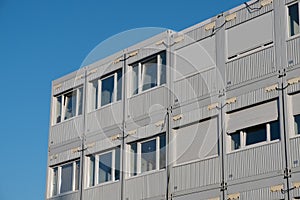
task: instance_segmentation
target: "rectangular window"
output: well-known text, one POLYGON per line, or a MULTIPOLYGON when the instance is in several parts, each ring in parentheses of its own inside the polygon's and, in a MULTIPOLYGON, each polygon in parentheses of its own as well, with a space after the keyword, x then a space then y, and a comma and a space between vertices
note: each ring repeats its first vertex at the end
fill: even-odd
POLYGON ((61 194, 72 191, 75 191, 79 189, 80 168, 80 161, 76 161, 53 167, 51 170, 51 174, 52 178, 50 179, 51 181, 51 196, 55 196, 59 194, 61 194))
POLYGON ((289 36, 293 36, 299 34, 299 4, 297 3, 295 4, 294 4, 290 6, 288 6, 288 18, 289 32, 289 36))
POLYGON ((165 52, 164 52, 151 57, 147 59, 141 61, 132 65, 131 82, 131 94, 134 95, 158 86, 162 85, 166 83, 166 56, 165 52))
POLYGON ((165 133, 161 135, 156 137, 149 140, 139 141, 141 142, 135 142, 128 145, 130 150, 129 163, 129 176, 133 176, 147 172, 162 169, 164 169, 166 164, 166 138, 165 133))
POLYGON ((91 95, 90 102, 90 107, 89 105, 90 111, 92 111, 98 109, 102 106, 118 101, 122 99, 122 69, 121 69, 103 78, 95 80, 90 82, 90 97, 91 95))
POLYGON ((156 169, 156 139, 148 141, 147 142, 141 143, 141 173, 148 172, 146 171, 151 171, 156 169))
POLYGON ((157 68, 158 62, 157 57, 155 57, 142 64, 142 91, 144 91, 157 86, 157 68))
POLYGON ((119 147, 117 148, 103 153, 92 155, 91 155, 87 158, 89 159, 88 186, 89 187, 99 184, 102 184, 108 182, 115 181, 120 179, 120 149, 119 147))
POLYGON ((246 134, 246 145, 250 145, 266 141, 267 140, 267 136, 266 125, 264 124, 260 125, 259 125, 245 129, 244 131, 246 134))
POLYGON ((300 115, 295 115, 294 118, 294 125, 295 135, 299 135, 300 133, 300 115))
POLYGON ((268 142, 280 139, 280 127, 278 119, 277 121, 273 121, 268 123, 256 125, 251 127, 246 128, 242 130, 237 131, 234 133, 230 134, 231 140, 231 150, 236 150, 248 146, 264 142, 268 142))
POLYGON ((113 180, 112 179, 112 152, 108 152, 110 153, 106 153, 99 156, 99 178, 98 182, 99 184, 113 180))
POLYGON ((132 92, 133 96, 134 94, 138 94, 139 82, 139 65, 134 65, 132 68, 132 92))
POLYGON ((93 155, 89 157, 89 184, 88 186, 90 187, 95 185, 95 156, 93 155))
POLYGON ((54 167, 56 168, 53 168, 53 172, 51 173, 53 173, 52 180, 52 195, 50 196, 54 196, 58 194, 57 190, 58 188, 57 189, 58 185, 58 167, 54 167))
POLYGON ((82 115, 83 110, 83 87, 78 87, 80 88, 77 88, 67 92, 60 95, 55 96, 54 101, 55 106, 54 107, 54 123, 59 123, 65 120, 67 120, 76 116, 81 115, 82 115))
POLYGON ((240 131, 235 132, 237 133, 231 134, 231 150, 235 150, 240 148, 241 146, 241 142, 240 131))
POLYGON ((98 107, 99 102, 98 104, 99 94, 99 89, 98 84, 99 86, 99 80, 94 80, 96 81, 92 81, 91 84, 92 85, 91 92, 91 101, 92 107, 91 105, 91 110, 95 110, 99 108, 98 107))
POLYGON ((101 90, 101 106, 103 106, 113 102, 114 94, 114 76, 111 76, 102 80, 101 81, 102 85, 101 90))

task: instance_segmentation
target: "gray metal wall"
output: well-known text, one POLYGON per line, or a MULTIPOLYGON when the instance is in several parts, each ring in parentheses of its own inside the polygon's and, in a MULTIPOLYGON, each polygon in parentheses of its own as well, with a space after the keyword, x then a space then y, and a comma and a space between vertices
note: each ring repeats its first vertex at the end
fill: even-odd
MULTIPOLYGON (((87 187, 85 181, 85 169, 82 173, 83 187, 76 191, 50 198, 47 191, 46 198, 56 200, 81 199, 120 199, 123 195, 123 200, 154 199, 166 199, 166 195, 173 199, 208 199, 212 200, 223 199, 290 199, 300 196, 300 138, 293 133, 293 114, 298 114, 300 97, 300 36, 287 38, 286 5, 295 1, 294 0, 252 1, 177 33, 170 31, 165 32, 52 82, 52 97, 80 85, 88 92, 89 82, 123 67, 124 62, 114 62, 118 59, 137 51, 137 53, 126 61, 126 68, 132 64, 167 49, 167 84, 163 85, 133 96, 129 95, 126 88, 123 100, 93 111, 89 110, 89 93, 85 93, 86 98, 84 114, 54 125, 50 122, 49 139, 48 168, 79 158, 84 163, 85 156, 123 145, 120 137, 125 126, 124 133, 129 136, 124 139, 125 144, 154 136, 165 132, 170 139, 169 167, 165 170, 161 170, 128 178, 107 184, 87 187), (239 117, 251 121, 247 114, 265 123, 276 118, 264 119, 265 115, 275 112, 280 123, 281 139, 232 152, 229 148, 230 137, 228 133, 239 117), (272 103, 275 107, 260 107, 272 103), (81 155, 82 146, 87 148, 81 155), (191 133, 195 128, 200 130, 191 133), (210 124, 208 129, 206 123, 210 124), (182 157, 178 156, 179 151, 182 157)), ((128 76, 123 83, 128 87, 128 76)), ((245 128, 248 124, 240 123, 245 128)))

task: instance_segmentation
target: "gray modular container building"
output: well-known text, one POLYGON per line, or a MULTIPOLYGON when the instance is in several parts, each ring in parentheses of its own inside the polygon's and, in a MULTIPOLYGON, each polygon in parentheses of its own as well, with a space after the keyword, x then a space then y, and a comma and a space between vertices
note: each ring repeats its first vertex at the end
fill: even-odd
POLYGON ((299 0, 259 0, 249 2, 194 26, 178 32, 168 30, 106 58, 84 67, 53 82, 52 87, 46 198, 50 200, 91 200, 95 199, 126 200, 161 200, 165 199, 214 200, 256 199, 265 200, 286 199, 300 199, 300 55, 299 0))

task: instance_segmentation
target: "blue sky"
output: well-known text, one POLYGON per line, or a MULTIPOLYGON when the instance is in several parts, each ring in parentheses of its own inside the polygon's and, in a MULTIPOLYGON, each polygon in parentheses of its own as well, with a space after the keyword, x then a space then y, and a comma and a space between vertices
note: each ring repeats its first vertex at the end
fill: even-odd
MULTIPOLYGON (((0 30, 1 96, 0 101, 1 105, 0 126, 1 141, 0 150, 2 157, 0 165, 0 200, 37 200, 44 199, 45 188, 48 140, 50 101, 51 81, 79 68, 87 55, 101 42, 114 35, 127 30, 144 27, 162 27, 178 31, 202 21, 243 3, 243 0, 210 0, 206 1, 198 0, 191 1, 161 0, 144 1, 140 0, 116 1, 84 0, 0 0, 0 30)), ((108 52, 119 48, 114 45, 107 46, 108 52)))

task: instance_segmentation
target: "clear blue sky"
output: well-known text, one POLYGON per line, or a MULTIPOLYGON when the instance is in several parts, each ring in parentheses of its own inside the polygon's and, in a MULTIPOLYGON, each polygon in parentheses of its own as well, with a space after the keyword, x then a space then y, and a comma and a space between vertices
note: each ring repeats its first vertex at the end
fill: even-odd
POLYGON ((1 140, 0 150, 2 157, 0 164, 0 200, 39 200, 44 199, 45 188, 48 140, 51 81, 79 68, 84 59, 92 49, 107 38, 124 31, 131 29, 143 27, 161 27, 176 30, 181 30, 243 3, 243 0, 201 0, 187 1, 153 0, 149 1, 135 0, 120 1, 82 0, 0 0, 0 30, 1 96, 0 100, 1 104, 0 127, 1 140))

